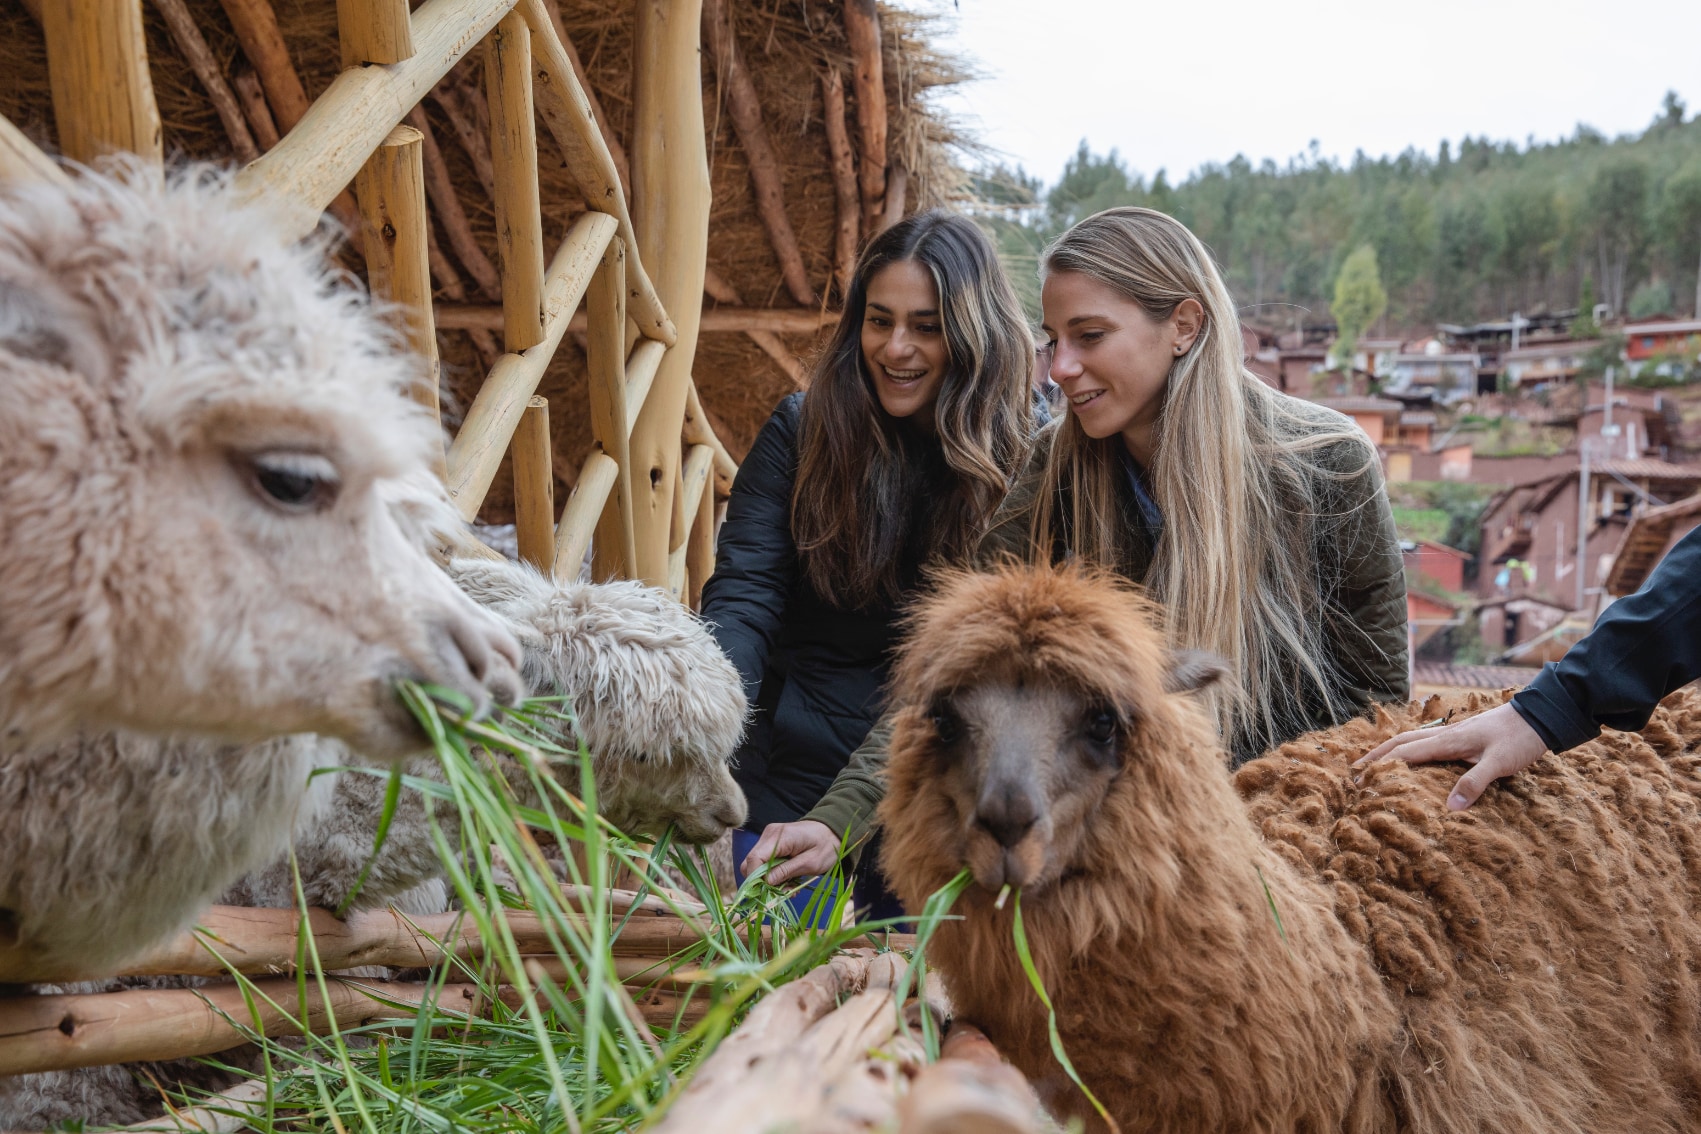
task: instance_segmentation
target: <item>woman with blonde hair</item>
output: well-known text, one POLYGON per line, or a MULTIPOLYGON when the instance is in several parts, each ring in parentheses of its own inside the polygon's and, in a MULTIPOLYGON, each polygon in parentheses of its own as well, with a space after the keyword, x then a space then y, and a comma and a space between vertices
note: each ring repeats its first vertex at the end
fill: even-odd
MULTIPOLYGON (((1212 693, 1221 732, 1237 764, 1307 731, 1338 723, 1380 701, 1403 701, 1409 695, 1404 570, 1375 448, 1352 422, 1336 412, 1274 391, 1246 370, 1236 307, 1204 246, 1182 223, 1151 209, 1110 209, 1081 221, 1055 241, 1042 256, 1044 327, 1051 348, 1050 375, 1066 396, 1068 415, 1048 428, 976 553, 983 562, 1006 556, 1085 559, 1145 586, 1167 609, 1167 634, 1178 649, 1205 650, 1223 659, 1235 678, 1212 693)), ((873 732, 809 818, 854 841, 860 837, 880 797, 886 729, 873 732)))

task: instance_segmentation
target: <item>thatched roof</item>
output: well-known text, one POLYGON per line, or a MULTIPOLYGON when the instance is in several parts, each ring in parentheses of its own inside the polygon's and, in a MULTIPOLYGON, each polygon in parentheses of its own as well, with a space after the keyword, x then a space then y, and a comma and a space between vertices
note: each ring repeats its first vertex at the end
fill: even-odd
MULTIPOLYGON (((780 160, 785 207, 810 285, 828 307, 838 302, 833 280, 836 221, 835 192, 823 111, 823 74, 839 69, 854 124, 856 101, 843 7, 839 0, 779 0, 761 5, 730 0, 727 6, 741 56, 759 97, 763 122, 780 160)), ((962 178, 951 154, 958 139, 951 123, 930 104, 930 92, 964 78, 961 68, 927 45, 928 19, 900 8, 881 6, 889 159, 911 172, 905 212, 940 204, 961 192, 962 178)), ((712 194, 708 264, 746 307, 797 308, 754 202, 747 158, 727 109, 719 74, 704 50, 703 93, 712 194)), ((695 373, 703 401, 729 451, 740 458, 775 403, 796 386, 780 364, 743 333, 705 333, 699 340, 695 373)), ((474 51, 423 105, 475 242, 490 263, 497 262, 493 207, 475 159, 482 103, 482 53, 474 51), (471 146, 463 144, 455 119, 473 126, 471 146)), ((146 14, 152 75, 168 153, 219 161, 233 158, 231 139, 188 61, 152 5, 146 14)), ((631 114, 632 8, 625 0, 578 0, 561 6, 564 27, 583 62, 590 92, 599 100, 615 142, 625 142, 631 114)), ((51 153, 55 137, 42 32, 25 10, 14 4, 0 10, 0 111, 51 153)), ((339 72, 335 0, 272 0, 280 29, 307 94, 315 98, 339 72)), ((551 402, 558 472, 571 477, 590 443, 583 352, 569 337, 539 389, 551 402)), ((547 131, 539 129, 546 242, 552 247, 583 207, 547 131)), ((244 78, 251 68, 220 0, 186 0, 186 7, 227 79, 244 78)), ((447 406, 469 404, 489 358, 464 331, 441 331, 447 406)), ((459 295, 434 271, 439 302, 490 303, 436 209, 435 239, 463 285, 459 295)), ((487 503, 485 519, 500 523, 511 509, 507 475, 500 475, 487 503)), ((770 346, 807 360, 818 336, 782 334, 770 346)), ((350 252, 349 265, 359 272, 359 256, 350 252)))

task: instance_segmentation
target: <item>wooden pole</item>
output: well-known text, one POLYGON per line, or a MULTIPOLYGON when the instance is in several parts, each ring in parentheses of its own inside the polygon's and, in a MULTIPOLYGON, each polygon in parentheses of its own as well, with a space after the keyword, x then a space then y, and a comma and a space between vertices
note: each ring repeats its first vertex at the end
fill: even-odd
MULTIPOLYGON (((779 326, 753 325, 739 327, 755 344, 773 359, 799 388, 803 383, 803 365, 774 332, 779 326)), ((704 292, 719 304, 742 305, 742 300, 735 287, 710 266, 705 268, 704 292)), ((719 324, 726 315, 719 307, 704 312, 705 323, 700 326, 700 332, 709 330, 719 324)), ((802 328, 811 312, 800 310, 786 312, 785 317, 790 326, 782 329, 802 328)), ((818 318, 825 317, 819 308, 812 313, 818 318)), ((792 333, 815 333, 812 331, 793 331, 792 333)))
POLYGON ((577 217, 552 264, 545 286, 545 338, 522 353, 505 353, 490 372, 468 412, 448 454, 448 489, 463 516, 469 520, 476 516, 528 399, 532 396, 566 329, 572 312, 577 307, 617 225, 609 215, 590 211, 577 217))
POLYGON ((651 585, 667 586, 673 499, 681 458, 681 427, 697 337, 705 263, 710 195, 701 100, 699 49, 700 0, 636 0, 632 138, 634 221, 638 234, 639 259, 653 271, 661 304, 674 318, 678 339, 663 359, 634 428, 632 454, 637 576, 651 585))
POLYGON ((253 137, 261 153, 275 146, 280 139, 280 135, 266 99, 257 74, 251 70, 242 70, 233 75, 232 84, 253 137))
POLYGON ((900 163, 894 163, 888 174, 884 207, 880 230, 883 231, 902 219, 905 213, 909 175, 908 169, 900 163))
POLYGON ((496 177, 490 147, 489 103, 476 85, 458 83, 452 73, 432 89, 431 98, 438 104, 474 170, 475 175, 488 198, 494 201, 496 194, 496 177))
POLYGON ((853 59, 853 78, 861 153, 859 173, 862 209, 862 230, 869 236, 876 232, 881 218, 886 189, 887 136, 888 116, 883 71, 883 47, 876 0, 845 0, 844 21, 853 59))
MULTIPOLYGON (((714 571, 716 527, 715 492, 706 489, 699 492, 698 510, 689 535, 686 559, 687 581, 687 603, 695 611, 701 610, 703 586, 714 571)), ((709 452, 711 472, 718 455, 714 449, 704 444, 695 448, 709 452)))
MULTIPOLYGON (((813 336, 837 323, 838 311, 801 310, 793 308, 771 309, 718 306, 704 308, 700 316, 699 333, 744 333, 752 336, 776 333, 813 336)), ((438 324, 445 329, 473 329, 501 330, 503 324, 503 309, 494 305, 458 304, 447 303, 437 305, 438 324)), ((569 325, 569 331, 578 334, 586 333, 589 325, 588 316, 576 312, 569 325)), ((794 365, 798 363, 794 356, 790 359, 794 365)))
POLYGON ((531 37, 523 17, 510 11, 486 38, 485 73, 490 113, 497 241, 502 268, 505 347, 510 352, 519 352, 543 340, 544 258, 532 89, 531 37))
POLYGON ((619 471, 616 461, 601 450, 593 450, 585 459, 563 512, 556 534, 555 557, 555 578, 565 581, 576 580, 600 518, 607 511, 619 471))
POLYGON ((823 121, 828 144, 831 171, 835 193, 836 217, 834 268, 841 304, 848 291, 859 248, 860 207, 855 162, 847 126, 846 107, 842 75, 837 67, 830 67, 822 77, 824 104, 823 121))
POLYGON ((567 33, 560 12, 558 0, 543 0, 543 6, 551 27, 567 56, 577 80, 587 99, 589 107, 611 157, 629 205, 630 189, 630 169, 628 157, 605 112, 588 77, 577 49, 567 33))
POLYGON ((341 192, 382 139, 464 54, 468 44, 487 33, 507 10, 508 0, 428 0, 411 17, 415 54, 404 62, 390 66, 347 69, 340 74, 277 146, 239 173, 235 183, 242 193, 265 203, 284 218, 292 235, 311 233, 322 210, 341 192))
MULTIPOLYGON (((422 167, 423 138, 412 126, 398 126, 389 133, 357 175, 358 196, 365 223, 364 249, 372 293, 400 306, 406 343, 422 362, 422 372, 411 395, 438 420, 440 364, 433 318, 428 242, 428 223, 422 167)), ((438 476, 447 475, 441 450, 436 455, 438 476)))
POLYGON ((534 395, 528 401, 512 441, 512 462, 518 548, 520 558, 547 575, 554 566, 555 531, 552 463, 550 457, 551 442, 547 399, 534 395))
POLYGON ((61 152, 68 158, 85 163, 113 151, 133 152, 157 165, 163 162, 162 126, 152 88, 140 0, 54 0, 44 5, 42 16, 51 96, 61 152))
POLYGON ((407 0, 337 0, 338 26, 343 68, 358 67, 373 64, 395 64, 412 57, 414 50, 407 0))
MULTIPOLYGON (((499 300, 501 295, 500 274, 478 243, 461 203, 448 167, 432 131, 423 106, 416 105, 408 114, 407 122, 421 132, 423 165, 427 196, 458 260, 488 299, 499 300)), ((500 307, 492 307, 494 320, 486 330, 501 330, 503 325, 500 307)))
POLYGON ((977 1027, 956 1021, 945 1038, 939 1061, 922 1069, 898 1107, 900 1134, 955 1134, 972 1131, 994 1134, 1036 1134, 1041 1127, 1039 1100, 1023 1075, 1004 1060, 977 1027))
POLYGON ((70 187, 70 179, 62 169, 9 120, 0 115, 0 180, 27 183, 43 182, 63 187, 70 187))
POLYGON ((235 95, 226 81, 222 70, 183 0, 152 0, 154 6, 164 20, 175 43, 208 95, 231 143, 233 151, 240 162, 246 163, 258 157, 260 152, 235 95))
POLYGON ((727 452, 715 431, 709 416, 702 404, 694 381, 688 392, 682 434, 685 444, 708 444, 714 452, 714 472, 715 494, 724 498, 730 493, 733 479, 737 476, 738 466, 727 452))
MULTIPOLYGON (((556 39, 542 0, 520 0, 517 10, 522 11, 533 34, 534 86, 537 108, 559 144, 588 207, 614 215, 620 223, 620 236, 627 249, 627 308, 642 335, 673 345, 678 333, 661 298, 649 276, 642 244, 637 239, 618 171, 596 125, 589 101, 560 42, 556 39)), ((657 163, 665 165, 664 152, 688 163, 701 160, 705 188, 702 208, 706 216, 706 154, 698 160, 690 153, 704 154, 700 102, 694 108, 680 104, 696 126, 695 140, 685 138, 683 151, 677 143, 658 150, 657 163)), ((700 100, 695 28, 698 0, 688 0, 693 27, 691 56, 677 55, 672 60, 677 69, 673 82, 689 85, 700 100)), ((648 66, 641 59, 633 77, 635 90, 648 66)), ((636 22, 640 30, 644 25, 642 5, 636 22)), ((635 107, 634 124, 644 121, 635 107)), ((652 148, 661 147, 658 139, 649 139, 652 148)), ((694 216, 698 206, 692 203, 687 210, 694 216)))
POLYGON ((631 425, 626 406, 625 339, 626 330, 624 245, 618 238, 610 241, 587 295, 587 349, 589 396, 593 436, 599 449, 616 463, 616 473, 609 500, 599 517, 592 552, 592 576, 598 583, 633 576, 636 558, 632 495, 630 443, 631 425))
POLYGON ((258 76, 280 134, 287 134, 305 115, 311 103, 290 58, 269 0, 220 0, 244 53, 258 76))
POLYGON ((809 280, 785 205, 781 167, 764 123, 759 96, 741 58, 735 34, 728 15, 727 0, 702 0, 703 28, 707 51, 721 80, 727 109, 746 157, 757 210, 781 269, 782 277, 793 299, 805 308, 819 303, 809 280))

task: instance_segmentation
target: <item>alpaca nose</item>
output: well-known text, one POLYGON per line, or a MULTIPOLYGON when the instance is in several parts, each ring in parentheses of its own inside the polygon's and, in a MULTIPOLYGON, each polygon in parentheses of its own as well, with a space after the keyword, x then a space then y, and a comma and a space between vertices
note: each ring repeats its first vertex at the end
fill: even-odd
POLYGON ((481 716, 491 701, 504 706, 516 706, 528 692, 520 675, 521 649, 512 634, 488 617, 473 618, 457 613, 440 624, 440 652, 456 676, 463 679, 454 683, 475 700, 481 716))
POLYGON ((984 795, 977 807, 976 822, 990 834, 1004 849, 1014 848, 1032 829, 1039 818, 1039 811, 1031 795, 1020 788, 1007 787, 984 795))

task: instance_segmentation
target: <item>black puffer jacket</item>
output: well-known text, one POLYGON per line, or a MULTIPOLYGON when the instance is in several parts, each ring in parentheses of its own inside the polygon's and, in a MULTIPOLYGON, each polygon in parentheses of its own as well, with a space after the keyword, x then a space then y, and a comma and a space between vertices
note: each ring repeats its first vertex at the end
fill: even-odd
MULTIPOLYGON (((739 670, 755 710, 749 735, 736 756, 735 774, 750 801, 749 828, 797 819, 814 806, 880 715, 891 652, 896 640, 897 604, 852 611, 829 604, 803 577, 791 533, 791 500, 798 462, 797 441, 803 394, 786 397, 762 429, 737 475, 718 542, 715 571, 704 587, 702 612, 718 642, 739 670)), ((910 581, 919 577, 919 563, 905 562, 899 574, 910 581)))

